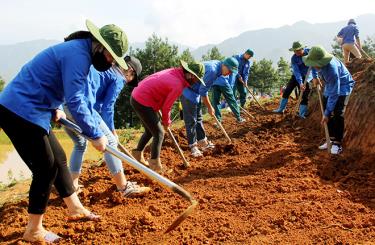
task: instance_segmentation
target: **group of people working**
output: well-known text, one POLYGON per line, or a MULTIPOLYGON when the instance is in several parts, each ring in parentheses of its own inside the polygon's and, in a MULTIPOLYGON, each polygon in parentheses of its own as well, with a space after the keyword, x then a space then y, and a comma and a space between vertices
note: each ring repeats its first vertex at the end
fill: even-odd
MULTIPOLYGON (((26 241, 57 242, 61 237, 43 228, 42 221, 53 185, 68 208, 69 220, 99 220, 100 216, 93 213, 83 206, 78 196, 81 187, 79 183, 84 153, 87 147, 87 136, 97 150, 104 152, 107 145, 117 147, 118 139, 114 125, 114 105, 118 96, 124 85, 134 87, 130 100, 131 105, 139 118, 144 128, 144 132, 132 154, 139 162, 158 172, 163 172, 160 154, 164 133, 171 125, 171 109, 175 101, 180 97, 188 142, 193 157, 201 157, 205 151, 216 147, 207 137, 203 124, 202 113, 202 103, 206 106, 210 115, 222 121, 220 110, 220 99, 223 95, 238 123, 245 123, 240 113, 246 102, 246 85, 254 52, 250 48, 241 54, 221 60, 187 63, 181 59, 180 66, 163 70, 151 75, 140 81, 142 66, 140 61, 134 56, 124 56, 128 49, 128 41, 125 32, 115 25, 106 25, 101 28, 96 27, 91 21, 86 20, 87 31, 78 31, 65 38, 64 42, 48 48, 37 55, 25 65, 0 95, 0 126, 11 140, 17 151, 32 173, 32 182, 30 187, 28 212, 29 218, 23 237, 26 241), (65 152, 51 129, 51 121, 57 122, 62 118, 68 118, 80 126, 85 137, 70 130, 65 130, 74 143, 74 148, 68 164, 65 152), (144 158, 144 149, 152 137, 150 160, 144 158), (238 91, 241 103, 237 103, 235 95, 238 91), (212 90, 212 101, 207 95, 212 90)), ((297 86, 305 93, 300 106, 300 117, 306 117, 309 86, 302 83, 306 79, 316 84, 320 83, 319 75, 324 81, 325 89, 324 93, 325 111, 322 121, 328 123, 333 146, 332 153, 340 153, 344 127, 344 113, 354 82, 350 74, 343 63, 318 45, 309 49, 299 42, 295 42, 290 50, 294 52, 292 63, 293 75, 284 93, 279 107, 275 112, 282 113, 285 109, 291 91, 297 86)), ((118 191, 127 197, 143 195, 151 189, 128 180, 125 176, 121 160, 108 153, 104 153, 105 161, 118 191)), ((344 30, 339 35, 349 32, 344 30)))

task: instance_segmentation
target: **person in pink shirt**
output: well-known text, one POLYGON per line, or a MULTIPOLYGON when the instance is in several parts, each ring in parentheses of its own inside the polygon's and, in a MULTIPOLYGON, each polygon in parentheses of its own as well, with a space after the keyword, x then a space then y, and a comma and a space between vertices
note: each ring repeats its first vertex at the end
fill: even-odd
POLYGON ((138 143, 137 148, 132 151, 133 155, 138 161, 156 171, 162 172, 162 167, 160 159, 160 152, 164 136, 163 126, 166 131, 171 123, 170 115, 173 104, 182 93, 183 89, 200 81, 204 86, 205 84, 202 79, 204 72, 204 65, 201 63, 187 63, 181 59, 181 67, 166 69, 151 75, 142 80, 137 87, 133 90, 130 101, 133 108, 144 126, 145 130, 138 143), (148 162, 144 158, 143 152, 145 147, 151 138, 153 138, 151 148, 151 158, 148 162), (162 118, 162 122, 160 122, 158 114, 161 110, 162 118))

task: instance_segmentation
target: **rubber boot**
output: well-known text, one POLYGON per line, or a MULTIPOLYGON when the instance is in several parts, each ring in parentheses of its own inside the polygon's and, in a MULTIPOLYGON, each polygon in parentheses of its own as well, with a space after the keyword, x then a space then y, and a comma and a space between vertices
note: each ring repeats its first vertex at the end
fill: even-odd
POLYGON ((156 158, 158 159, 151 159, 147 162, 149 162, 149 167, 153 170, 159 173, 161 173, 163 170, 161 163, 160 158, 156 158))
POLYGON ((132 150, 132 154, 135 159, 139 162, 148 167, 149 165, 149 163, 145 160, 143 152, 144 151, 132 150))
POLYGON ((279 108, 275 110, 272 111, 275 113, 284 113, 285 110, 287 105, 288 99, 284 98, 282 98, 282 100, 280 102, 279 108))
POLYGON ((308 109, 307 105, 303 105, 301 104, 299 108, 299 116, 304 119, 305 119, 307 115, 308 109))

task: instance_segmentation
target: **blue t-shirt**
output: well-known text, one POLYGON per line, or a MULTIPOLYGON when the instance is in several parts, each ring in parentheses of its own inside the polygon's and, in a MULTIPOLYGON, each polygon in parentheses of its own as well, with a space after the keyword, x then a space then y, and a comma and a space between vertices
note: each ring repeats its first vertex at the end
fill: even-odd
POLYGON ((338 36, 344 39, 343 40, 342 44, 354 44, 355 42, 355 41, 354 37, 358 38, 359 36, 359 31, 356 25, 354 24, 350 24, 345 27, 341 29, 337 36, 338 36))
POLYGON ((21 70, 11 82, 6 87, 0 95, 0 104, 24 119, 43 128, 49 133, 51 119, 54 112, 65 101, 76 122, 82 129, 86 135, 94 139, 101 137, 103 135, 99 128, 99 123, 93 115, 93 111, 89 108, 84 97, 88 90, 87 76, 92 63, 91 58, 91 39, 78 39, 58 44, 50 47, 41 52, 37 55, 29 62, 23 66, 21 70))
POLYGON ((88 81, 92 91, 93 95, 89 102, 99 114, 110 130, 114 131, 114 108, 116 100, 124 86, 125 81, 123 76, 122 76, 112 68, 107 71, 103 72, 98 72, 92 65, 88 77, 88 81))
MULTIPOLYGON (((310 49, 305 48, 303 56, 298 56, 295 54, 293 55, 291 59, 291 63, 293 74, 300 85, 303 84, 303 77, 305 77, 307 73, 308 69, 308 66, 305 65, 302 59, 302 57, 308 55, 310 49)), ((312 68, 312 72, 309 75, 307 79, 307 81, 311 81, 313 78, 317 78, 317 74, 316 70, 312 68)))
POLYGON ((320 69, 319 72, 325 82, 324 96, 328 98, 326 108, 324 113, 327 117, 333 112, 337 102, 339 96, 344 96, 348 95, 352 92, 355 82, 349 72, 345 66, 341 61, 334 57, 333 57, 330 63, 320 69))
POLYGON ((244 82, 247 83, 248 78, 251 65, 251 63, 250 59, 248 60, 247 60, 243 58, 243 54, 238 54, 240 55, 235 55, 234 58, 236 58, 239 63, 238 72, 237 78, 239 76, 241 76, 244 82))

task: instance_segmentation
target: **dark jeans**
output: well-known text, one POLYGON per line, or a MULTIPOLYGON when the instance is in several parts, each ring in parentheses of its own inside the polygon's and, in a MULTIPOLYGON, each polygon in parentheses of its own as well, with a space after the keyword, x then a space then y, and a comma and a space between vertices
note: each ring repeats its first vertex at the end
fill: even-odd
POLYGON ((137 148, 138 151, 143 151, 150 139, 153 138, 151 148, 151 159, 156 159, 160 157, 160 153, 162 144, 164 137, 164 130, 159 117, 158 113, 154 111, 151 107, 147 107, 137 102, 132 96, 130 100, 131 105, 135 111, 145 129, 145 131, 141 137, 138 143, 137 148))
POLYGON ((236 99, 236 91, 240 92, 239 93, 239 95, 241 107, 244 107, 246 102, 246 98, 247 92, 245 87, 244 84, 237 79, 236 78, 235 84, 233 88, 233 94, 236 99))
MULTIPOLYGON (((344 114, 346 109, 347 103, 348 105, 350 95, 346 95, 348 96, 339 96, 333 112, 331 116, 329 118, 328 124, 329 134, 332 140, 333 141, 337 143, 341 143, 343 138, 344 132, 344 114)), ((325 110, 327 102, 327 97, 323 96, 323 106, 325 110)))
POLYGON ((183 108, 183 116, 185 124, 189 146, 191 146, 196 143, 200 140, 205 139, 206 137, 205 131, 203 125, 203 119, 202 115, 201 102, 197 104, 194 103, 187 99, 182 95, 180 98, 183 108))
POLYGON ((70 173, 67 166, 65 153, 52 131, 48 134, 44 129, 18 116, 1 105, 0 106, 0 126, 11 140, 15 148, 22 159, 26 164, 32 173, 32 182, 30 187, 28 212, 32 214, 44 214, 52 187, 53 184, 62 198, 68 197, 74 193, 74 189, 70 173))
POLYGON ((230 108, 238 121, 240 118, 240 112, 239 107, 234 97, 232 88, 229 86, 222 86, 214 85, 213 87, 212 85, 213 93, 212 103, 214 110, 215 108, 215 115, 220 122, 221 120, 221 116, 220 107, 219 109, 221 95, 222 93, 224 97, 230 108))
MULTIPOLYGON (((287 85, 284 92, 282 97, 286 99, 288 99, 290 95, 295 88, 296 87, 297 87, 299 92, 300 90, 299 84, 297 81, 294 75, 293 74, 287 85)), ((308 98, 310 91, 309 82, 308 84, 307 82, 305 91, 303 92, 302 99, 300 104, 303 105, 307 105, 308 103, 308 98)), ((305 78, 306 77, 303 77, 303 81, 305 78)))

